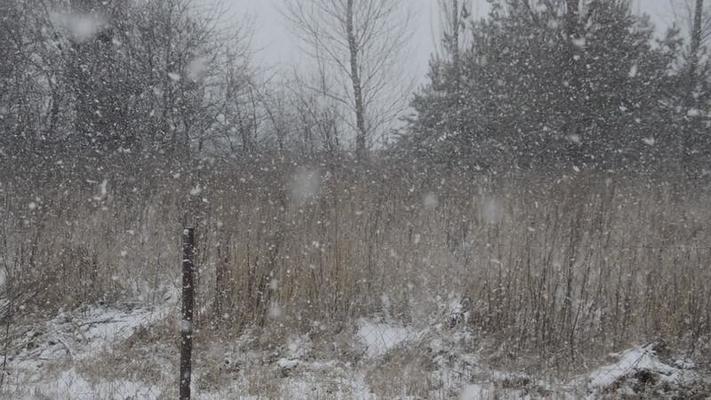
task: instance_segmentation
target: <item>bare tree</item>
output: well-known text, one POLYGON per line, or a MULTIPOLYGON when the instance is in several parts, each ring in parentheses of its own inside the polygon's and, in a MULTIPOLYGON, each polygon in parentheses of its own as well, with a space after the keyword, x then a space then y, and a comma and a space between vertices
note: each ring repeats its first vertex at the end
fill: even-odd
MULTIPOLYGON (((304 44, 304 50, 316 63, 319 68, 328 68, 328 73, 322 75, 329 80, 328 96, 351 111, 352 119, 345 121, 355 132, 356 154, 361 161, 366 158, 369 144, 376 132, 394 121, 406 105, 403 89, 407 83, 402 80, 402 72, 397 70, 410 33, 408 26, 411 16, 403 0, 317 0, 311 1, 285 0, 286 9, 285 16, 291 22, 295 32, 304 44)), ((321 89, 323 85, 316 85, 321 89)))

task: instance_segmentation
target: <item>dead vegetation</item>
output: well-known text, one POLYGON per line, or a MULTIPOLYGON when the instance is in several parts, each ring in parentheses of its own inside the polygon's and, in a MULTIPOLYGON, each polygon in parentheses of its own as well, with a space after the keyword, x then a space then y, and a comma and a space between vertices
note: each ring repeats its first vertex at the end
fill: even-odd
POLYGON ((276 167, 252 174, 209 172, 165 183, 147 193, 121 193, 110 190, 96 200, 93 186, 65 190, 61 196, 35 201, 4 188, 2 261, 13 286, 42 289, 21 302, 25 314, 121 298, 160 303, 167 287, 178 285, 179 229, 186 216, 199 229, 198 326, 232 335, 254 326, 314 333, 367 315, 414 324, 431 323, 433 314, 445 319, 443 307, 459 307, 447 324, 467 324, 482 336, 495 340, 502 363, 531 353, 543 368, 561 368, 636 342, 660 338, 694 351, 710 333, 711 263, 711 211, 705 191, 678 182, 674 185, 650 179, 578 174, 548 178, 526 176, 464 178, 442 175, 436 179, 394 174, 355 174, 320 166, 294 168, 276 167))

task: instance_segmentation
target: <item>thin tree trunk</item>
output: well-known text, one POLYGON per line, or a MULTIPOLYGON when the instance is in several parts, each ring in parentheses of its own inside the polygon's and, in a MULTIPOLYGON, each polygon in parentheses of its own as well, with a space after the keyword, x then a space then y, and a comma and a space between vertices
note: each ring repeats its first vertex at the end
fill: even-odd
POLYGON ((455 79, 459 76, 459 65, 460 61, 459 44, 459 26, 460 22, 459 9, 459 4, 458 0, 452 0, 452 41, 451 45, 452 57, 453 66, 456 74, 455 79))
POLYGON ((695 8, 694 19, 691 35, 690 50, 689 71, 687 93, 687 104, 690 108, 694 103, 693 94, 697 79, 696 77, 699 61, 699 53, 701 45, 702 29, 702 17, 704 0, 696 0, 695 8))
POLYGON ((357 131, 356 142, 356 155, 359 161, 365 160, 366 156, 366 144, 367 130, 365 124, 365 114, 363 97, 362 92, 362 85, 358 68, 358 54, 359 50, 354 25, 354 0, 347 0, 346 18, 348 43, 350 55, 351 78, 354 94, 357 131))
MULTIPOLYGON (((684 101, 684 105, 687 111, 690 111, 697 106, 694 97, 694 91, 698 82, 697 73, 699 61, 699 54, 701 45, 702 29, 702 17, 704 0, 696 0, 691 33, 689 61, 686 91, 684 101)), ((691 122, 683 132, 679 141, 679 152, 680 168, 682 172, 686 172, 689 162, 689 148, 691 145, 691 141, 693 134, 693 125, 691 122)))

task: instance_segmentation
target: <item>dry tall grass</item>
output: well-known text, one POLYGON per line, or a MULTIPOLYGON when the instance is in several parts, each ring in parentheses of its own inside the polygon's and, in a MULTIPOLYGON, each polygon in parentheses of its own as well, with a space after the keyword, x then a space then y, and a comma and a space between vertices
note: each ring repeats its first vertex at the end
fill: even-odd
POLYGON ((552 179, 529 175, 467 178, 447 176, 425 179, 393 173, 350 173, 318 166, 254 168, 250 174, 203 172, 200 178, 172 175, 155 187, 117 189, 109 179, 104 193, 100 183, 46 191, 40 200, 4 185, 0 249, 7 286, 12 284, 18 294, 15 304, 37 312, 122 297, 161 302, 159 289, 178 284, 181 225, 186 219, 197 224, 199 238, 198 323, 234 333, 249 325, 284 326, 305 331, 335 326, 361 316, 380 316, 410 323, 431 323, 445 314, 448 303, 461 302, 468 325, 500 344, 501 355, 536 353, 556 365, 653 337, 695 345, 711 333, 711 210, 708 193, 690 184, 671 185, 649 179, 578 174, 552 179))

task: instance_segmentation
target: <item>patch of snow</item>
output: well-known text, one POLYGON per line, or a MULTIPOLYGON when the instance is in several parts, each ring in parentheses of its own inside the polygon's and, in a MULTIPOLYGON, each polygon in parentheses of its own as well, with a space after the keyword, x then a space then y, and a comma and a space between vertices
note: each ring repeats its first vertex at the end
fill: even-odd
POLYGON ((3 393, 12 393, 14 399, 35 398, 40 394, 46 398, 79 400, 105 398, 138 399, 157 399, 162 391, 156 386, 143 384, 125 380, 88 379, 80 374, 74 367, 78 362, 96 357, 103 350, 107 350, 132 336, 139 328, 153 324, 175 311, 175 302, 169 302, 158 308, 127 306, 121 309, 101 306, 88 307, 80 311, 62 312, 52 319, 31 329, 24 335, 17 339, 18 351, 12 354, 8 365, 13 380, 8 381, 3 393), (51 371, 63 364, 67 370, 57 375, 51 371))
POLYGON ((15 354, 10 367, 19 371, 36 371, 44 364, 51 362, 86 359, 96 355, 100 351, 108 348, 132 336, 138 328, 150 325, 166 317, 172 309, 169 304, 161 308, 139 308, 128 310, 104 307, 92 307, 80 313, 61 313, 51 320, 46 322, 44 328, 31 330, 22 340, 26 342, 19 354, 15 354))
MULTIPOLYGON (((96 382, 91 382, 86 379, 73 368, 61 373, 54 382, 43 383, 34 387, 32 393, 28 393, 27 399, 34 398, 50 398, 60 400, 66 399, 77 400, 112 399, 134 399, 151 400, 158 399, 162 392, 160 389, 152 385, 148 385, 124 380, 117 380, 113 381, 103 380, 96 382), (34 397, 39 393, 44 397, 34 397)), ((16 392, 18 398, 22 398, 22 391, 16 392)))
POLYGON ((417 333, 411 328, 385 323, 376 323, 365 319, 361 319, 358 324, 357 336, 365 346, 367 355, 372 358, 378 357, 383 355, 394 348, 406 342, 417 338, 417 333))
POLYGON ((566 136, 566 139, 571 142, 575 144, 580 145, 582 144, 582 140, 579 134, 571 134, 566 136))
POLYGON ((290 358, 301 359, 305 358, 311 350, 312 346, 311 340, 309 339, 308 335, 291 335, 287 340, 287 350, 290 358))
POLYGON ((107 193, 107 188, 108 180, 104 179, 100 185, 99 184, 100 194, 101 196, 105 196, 107 193))
POLYGON ((650 146, 654 146, 656 143, 656 141, 654 137, 650 137, 648 138, 643 138, 642 140, 646 145, 650 146))
POLYGON ((357 400, 376 400, 376 396, 372 393, 367 383, 363 374, 357 374, 351 382, 351 393, 352 399, 357 400))
POLYGON ((679 359, 674 362, 674 366, 680 368, 680 369, 689 370, 696 368, 696 364, 693 360, 687 359, 679 359))
POLYGON ((586 38, 582 37, 580 38, 572 38, 571 41, 573 45, 581 49, 585 49, 585 48, 587 44, 586 38))
POLYGON ((637 76, 638 72, 638 66, 637 64, 633 64, 629 71, 628 76, 629 78, 633 78, 637 76))
POLYGON ((299 364, 299 360, 295 359, 292 359, 282 358, 277 361, 277 364, 280 368, 285 369, 292 369, 296 368, 299 364))
POLYGON ((689 117, 698 117, 702 115, 702 111, 698 109, 694 108, 692 108, 688 110, 687 115, 689 117))
POLYGON ((659 359, 653 348, 653 344, 644 346, 639 346, 628 350, 619 355, 619 360, 612 364, 598 368, 588 375, 587 380, 588 387, 594 391, 598 391, 611 386, 622 379, 641 371, 647 371, 655 374, 659 376, 660 381, 672 384, 683 384, 696 378, 695 372, 686 370, 669 365, 659 359))
POLYGON ((461 392, 460 396, 460 400, 481 400, 489 398, 489 390, 484 385, 478 384, 469 384, 464 386, 461 392))

